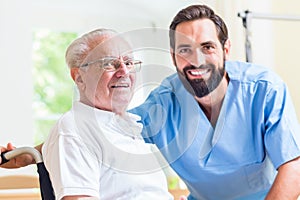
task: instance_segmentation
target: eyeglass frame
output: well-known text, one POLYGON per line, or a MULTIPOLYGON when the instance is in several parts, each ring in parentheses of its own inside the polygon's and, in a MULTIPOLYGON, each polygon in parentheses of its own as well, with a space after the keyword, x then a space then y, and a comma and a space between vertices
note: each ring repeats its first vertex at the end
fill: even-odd
POLYGON ((104 62, 101 66, 97 66, 107 72, 113 72, 118 71, 119 67, 120 67, 121 63, 124 63, 131 74, 132 73, 139 72, 141 68, 142 61, 133 59, 128 59, 124 61, 120 61, 120 59, 116 57, 106 57, 93 61, 89 62, 79 66, 79 68, 83 67, 83 68, 96 63, 98 62, 105 61, 107 59, 111 59, 113 61, 118 60, 119 65, 118 65, 117 69, 114 64, 114 69, 112 70, 107 69, 103 66, 104 64, 104 62), (132 63, 133 68, 128 68, 126 62, 128 62, 129 61, 133 63, 133 65, 132 63))

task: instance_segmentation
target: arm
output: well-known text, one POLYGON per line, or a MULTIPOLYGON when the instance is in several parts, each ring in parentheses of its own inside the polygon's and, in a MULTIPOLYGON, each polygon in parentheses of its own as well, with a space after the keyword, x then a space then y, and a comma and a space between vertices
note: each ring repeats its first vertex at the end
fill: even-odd
POLYGON ((85 142, 76 137, 70 136, 70 134, 66 136, 57 137, 57 132, 51 132, 50 134, 49 141, 44 143, 42 151, 45 165, 49 173, 51 181, 56 198, 61 199, 67 200, 88 199, 96 199, 96 197, 99 197, 99 190, 100 186, 99 177, 100 169, 98 165, 98 161, 91 155, 89 150, 85 148, 85 142))
POLYGON ((300 144, 299 125, 291 97, 285 84, 279 82, 271 88, 267 96, 266 101, 265 113, 264 115, 269 117, 265 120, 267 129, 265 136, 265 141, 266 150, 273 164, 278 171, 277 175, 269 192, 266 198, 268 200, 296 200, 300 194, 300 167, 299 144, 300 144))
MULTIPOLYGON (((0 166, 0 167, 4 168, 8 168, 8 169, 24 167, 31 164, 35 164, 35 161, 31 155, 27 154, 23 154, 15 158, 4 164, 0 165, 0 166)), ((0 153, 12 150, 16 148, 10 143, 8 143, 6 147, 1 146, 0 149, 0 153)), ((43 144, 43 143, 41 144, 36 146, 35 148, 39 151, 41 152, 41 148, 43 144)), ((0 164, 1 164, 2 161, 0 157, 0 164)))
POLYGON ((284 164, 278 168, 278 173, 272 186, 266 198, 266 200, 292 200, 292 199, 296 200, 300 194, 300 157, 298 157, 284 164))

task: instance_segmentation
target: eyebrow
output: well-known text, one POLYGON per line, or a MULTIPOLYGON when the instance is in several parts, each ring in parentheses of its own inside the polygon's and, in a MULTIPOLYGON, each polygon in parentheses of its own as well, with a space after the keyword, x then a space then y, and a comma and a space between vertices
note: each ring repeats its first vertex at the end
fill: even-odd
MULTIPOLYGON (((200 46, 211 45, 212 44, 216 46, 217 44, 213 41, 205 41, 207 42, 200 43, 199 47, 200 46)), ((189 44, 181 44, 177 46, 176 49, 183 48, 191 47, 193 45, 189 44)))
POLYGON ((187 44, 181 44, 177 46, 176 49, 181 48, 191 47, 191 45, 187 44))
POLYGON ((206 41, 208 42, 204 42, 200 44, 200 46, 204 46, 207 45, 212 44, 216 46, 218 45, 214 42, 212 41, 206 41))
POLYGON ((124 60, 133 59, 133 56, 126 55, 122 56, 117 56, 119 57, 115 56, 108 55, 106 56, 99 59, 101 59, 105 58, 118 59, 122 58, 124 60))
POLYGON ((130 56, 126 55, 127 56, 121 56, 123 60, 125 60, 134 59, 130 56))

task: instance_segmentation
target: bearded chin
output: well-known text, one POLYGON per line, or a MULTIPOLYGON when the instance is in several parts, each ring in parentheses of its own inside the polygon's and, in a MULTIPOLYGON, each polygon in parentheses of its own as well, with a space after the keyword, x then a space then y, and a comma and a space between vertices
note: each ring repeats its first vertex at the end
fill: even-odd
MULTIPOLYGON (((189 79, 186 73, 187 69, 183 69, 184 73, 181 72, 177 69, 179 77, 184 86, 188 92, 194 96, 201 98, 207 95, 217 88, 221 81, 225 73, 225 66, 218 71, 216 65, 208 64, 212 66, 210 67, 212 70, 211 76, 208 80, 200 79, 189 79)), ((224 64, 225 65, 225 61, 224 64)))

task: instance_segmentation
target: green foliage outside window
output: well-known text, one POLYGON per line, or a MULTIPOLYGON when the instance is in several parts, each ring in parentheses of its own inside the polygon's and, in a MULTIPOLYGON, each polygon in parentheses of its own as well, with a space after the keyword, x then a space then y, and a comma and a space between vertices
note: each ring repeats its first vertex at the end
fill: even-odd
POLYGON ((55 122, 61 115, 63 113, 70 109, 74 93, 74 84, 69 74, 69 70, 65 62, 65 52, 68 45, 77 37, 77 33, 56 32, 45 30, 39 30, 34 33, 33 40, 33 71, 32 69, 34 90, 33 105, 33 109, 35 118, 34 122, 35 134, 35 144, 39 143, 45 140, 51 128, 55 122))

